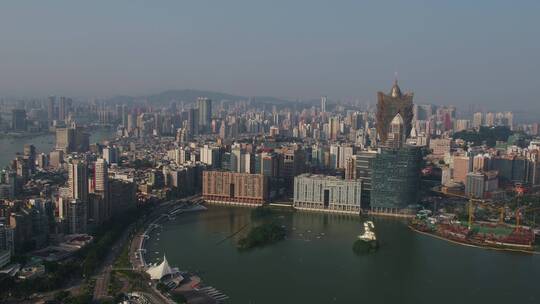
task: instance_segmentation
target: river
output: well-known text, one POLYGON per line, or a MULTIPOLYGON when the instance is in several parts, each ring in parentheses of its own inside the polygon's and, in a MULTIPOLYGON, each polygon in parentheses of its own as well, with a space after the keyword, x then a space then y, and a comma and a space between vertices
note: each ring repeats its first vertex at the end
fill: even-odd
POLYGON ((456 245, 410 231, 403 220, 374 218, 377 234, 381 246, 377 253, 365 256, 357 256, 352 251, 352 244, 362 228, 360 217, 300 212, 280 212, 276 217, 290 232, 286 240, 273 245, 247 252, 239 252, 234 245, 249 230, 249 226, 232 239, 220 242, 247 224, 251 225, 250 209, 210 205, 208 211, 178 215, 176 219, 165 223, 162 229, 155 230, 147 244, 147 261, 154 262, 160 261, 165 253, 170 264, 181 269, 199 272, 205 283, 219 289, 230 297, 229 303, 312 303, 535 303, 540 303, 540 291, 535 280, 540 277, 540 256, 493 251, 456 245))
MULTIPOLYGON (((10 161, 14 159, 17 153, 22 153, 25 144, 32 144, 36 147, 37 153, 48 153, 55 148, 55 134, 52 133, 33 137, 0 137, 0 168, 4 168, 10 161)), ((115 131, 114 129, 98 129, 90 132, 90 144, 100 142, 110 138, 114 135, 115 131)))

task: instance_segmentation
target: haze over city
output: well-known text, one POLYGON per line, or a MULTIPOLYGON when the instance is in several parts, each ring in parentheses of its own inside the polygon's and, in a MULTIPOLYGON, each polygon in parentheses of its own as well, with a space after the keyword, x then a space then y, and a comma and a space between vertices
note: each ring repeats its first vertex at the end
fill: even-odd
POLYGON ((464 106, 469 104, 488 105, 493 109, 514 110, 527 106, 538 112, 539 60, 540 42, 535 37, 539 36, 540 22, 537 16, 540 6, 537 1, 449 1, 445 3, 428 1, 303 1, 162 1, 155 3, 144 1, 5 1, 0 12, 0 95, 10 97, 39 97, 59 94, 83 97, 104 97, 118 95, 145 95, 171 89, 198 89, 224 92, 244 96, 276 96, 292 100, 317 98, 324 94, 333 99, 347 99, 375 103, 375 91, 388 87, 396 71, 404 89, 414 89, 417 102, 464 106))
POLYGON ((540 222, 540 104, 539 100, 540 3, 536 1, 312 1, 138 1, 3 1, 0 15, 0 304, 226 304, 230 303, 287 304, 369 303, 373 304, 540 303, 540 222))

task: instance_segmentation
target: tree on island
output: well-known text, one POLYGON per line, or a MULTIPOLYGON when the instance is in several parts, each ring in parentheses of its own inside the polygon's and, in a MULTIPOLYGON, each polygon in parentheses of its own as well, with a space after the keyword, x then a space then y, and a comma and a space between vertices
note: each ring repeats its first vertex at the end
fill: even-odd
POLYGON ((247 236, 239 240, 238 245, 239 250, 246 250, 251 249, 256 247, 260 247, 277 242, 284 239, 286 236, 286 232, 285 228, 274 222, 269 222, 271 223, 266 223, 251 229, 247 236))

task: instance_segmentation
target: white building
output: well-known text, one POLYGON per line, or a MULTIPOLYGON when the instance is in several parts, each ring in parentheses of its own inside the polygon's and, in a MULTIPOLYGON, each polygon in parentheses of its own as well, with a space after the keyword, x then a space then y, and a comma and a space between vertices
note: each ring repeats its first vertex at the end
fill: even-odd
POLYGON ((162 263, 156 266, 150 268, 146 271, 150 276, 152 280, 160 280, 168 276, 172 276, 179 277, 181 282, 184 278, 179 274, 179 270, 175 268, 171 268, 165 256, 164 257, 162 263))
POLYGON ((335 212, 354 213, 356 214, 360 212, 361 204, 361 190, 362 180, 346 180, 333 176, 307 174, 303 174, 295 177, 294 182, 294 206, 299 209, 309 209, 326 210, 335 212))

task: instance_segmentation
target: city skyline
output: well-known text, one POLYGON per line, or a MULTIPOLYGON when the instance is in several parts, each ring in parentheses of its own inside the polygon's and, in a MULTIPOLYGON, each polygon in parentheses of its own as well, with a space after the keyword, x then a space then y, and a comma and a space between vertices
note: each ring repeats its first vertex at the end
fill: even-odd
POLYGON ((134 303, 224 304, 229 303, 383 303, 484 303, 537 303, 540 296, 534 278, 540 275, 540 263, 533 262, 540 252, 540 131, 537 68, 540 3, 492 1, 434 3, 426 1, 274 1, 260 4, 252 1, 88 1, 8 2, 0 11, 0 205, 0 303, 134 303))
POLYGON ((100 8, 59 1, 54 3, 9 3, 0 14, 2 27, 0 34, 4 46, 1 54, 6 59, 0 72, 0 95, 14 98, 59 95, 102 98, 118 95, 141 96, 171 89, 200 89, 247 96, 274 96, 290 99, 314 99, 321 95, 336 99, 376 103, 374 92, 387 87, 389 80, 396 71, 404 89, 414 88, 416 103, 451 104, 461 106, 476 104, 502 110, 510 104, 513 110, 528 106, 537 111, 535 98, 538 42, 529 38, 537 35, 538 22, 533 14, 539 4, 527 1, 517 5, 495 2, 470 4, 459 1, 448 4, 429 4, 418 2, 325 4, 318 2, 300 2, 279 6, 261 6, 238 2, 211 5, 204 2, 193 4, 166 3, 162 6, 149 8, 140 3, 117 2, 100 8), (18 16, 26 16, 24 25, 14 20, 18 16))

